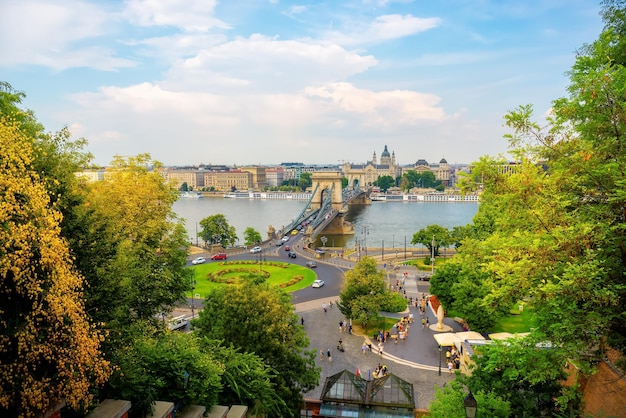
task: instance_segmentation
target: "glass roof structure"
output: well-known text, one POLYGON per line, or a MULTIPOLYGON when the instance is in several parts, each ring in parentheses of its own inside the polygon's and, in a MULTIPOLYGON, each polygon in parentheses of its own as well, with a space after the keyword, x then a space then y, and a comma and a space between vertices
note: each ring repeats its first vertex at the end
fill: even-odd
POLYGON ((415 402, 413 385, 392 374, 373 380, 367 380, 345 370, 327 378, 320 398, 322 402, 319 415, 323 417, 370 417, 374 418, 399 417, 414 417, 415 402))

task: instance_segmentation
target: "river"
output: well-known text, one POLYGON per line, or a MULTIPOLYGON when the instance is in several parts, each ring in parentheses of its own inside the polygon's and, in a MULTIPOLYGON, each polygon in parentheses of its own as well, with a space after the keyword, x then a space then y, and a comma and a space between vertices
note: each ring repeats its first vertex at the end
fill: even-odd
MULTIPOLYGON (((346 219, 353 223, 355 234, 350 236, 326 235, 326 247, 354 247, 358 242, 361 246, 374 247, 384 247, 390 251, 413 247, 410 242, 414 233, 430 224, 437 224, 450 229, 455 226, 463 226, 471 222, 478 209, 478 203, 445 202, 441 203, 411 202, 372 202, 372 205, 351 206, 346 219)), ((235 227, 238 238, 238 245, 243 245, 243 233, 248 226, 258 230, 265 240, 269 224, 277 230, 290 223, 302 212, 305 202, 296 200, 264 200, 209 198, 192 199, 188 198, 180 198, 173 206, 174 212, 181 218, 186 220, 186 227, 191 241, 195 243, 200 220, 209 216, 217 214, 224 214, 229 224, 235 227)))

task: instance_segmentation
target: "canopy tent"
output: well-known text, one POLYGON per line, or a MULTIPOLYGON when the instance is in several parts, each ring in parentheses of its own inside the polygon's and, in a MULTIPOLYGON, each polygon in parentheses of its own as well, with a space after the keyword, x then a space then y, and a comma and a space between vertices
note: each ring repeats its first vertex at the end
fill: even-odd
POLYGON ((470 340, 485 340, 485 337, 481 334, 477 332, 473 331, 466 331, 464 332, 460 332, 456 333, 456 337, 461 341, 470 340))
POLYGON ((529 335, 529 333, 518 333, 514 334, 506 332, 501 332, 499 333, 495 333, 489 334, 489 338, 493 340, 505 340, 511 338, 520 338, 529 335))
POLYGON ((457 337, 455 333, 447 332, 449 333, 443 333, 433 334, 434 338, 439 346, 454 346, 455 342, 462 341, 457 338, 457 337))

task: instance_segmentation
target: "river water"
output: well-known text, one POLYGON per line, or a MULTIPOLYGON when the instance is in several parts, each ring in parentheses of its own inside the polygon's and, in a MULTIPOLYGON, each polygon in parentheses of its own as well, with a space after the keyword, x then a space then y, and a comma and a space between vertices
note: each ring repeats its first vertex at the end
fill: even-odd
MULTIPOLYGON (((364 247, 383 247, 391 252, 406 248, 418 248, 420 245, 412 246, 410 242, 415 232, 432 224, 436 224, 450 229, 455 226, 463 226, 471 222, 478 209, 478 203, 444 202, 440 203, 422 202, 386 202, 374 201, 371 205, 351 206, 345 218, 353 223, 355 234, 347 236, 335 235, 326 235, 326 247, 355 247, 357 244, 364 247)), ((186 220, 186 226, 191 242, 195 243, 200 220, 214 214, 224 214, 229 224, 235 227, 238 238, 238 245, 243 245, 243 233, 248 226, 260 232, 263 238, 267 238, 267 231, 270 224, 277 230, 292 222, 302 211, 306 202, 295 200, 263 200, 212 198, 181 198, 174 204, 173 209, 178 216, 186 220)), ((318 238, 318 245, 322 245, 318 238)))

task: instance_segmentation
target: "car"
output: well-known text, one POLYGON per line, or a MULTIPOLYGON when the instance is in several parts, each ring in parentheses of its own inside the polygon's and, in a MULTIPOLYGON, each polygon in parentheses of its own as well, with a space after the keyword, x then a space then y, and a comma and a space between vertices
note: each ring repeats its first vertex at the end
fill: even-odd
POLYGON ((288 253, 288 257, 291 258, 297 258, 297 256, 295 252, 291 251, 288 253))
POLYGON ((307 267, 312 268, 316 268, 317 266, 316 262, 312 261, 307 261, 306 264, 307 267))
POLYGON ((212 260, 222 260, 227 259, 227 254, 222 252, 223 253, 217 253, 212 256, 211 257, 212 260))
POLYGON ((324 286, 325 282, 323 280, 319 279, 318 279, 316 280, 315 280, 311 286, 311 287, 315 288, 319 288, 323 286, 324 286))
POLYGON ((262 249, 260 246, 257 246, 253 247, 250 251, 250 253, 259 253, 263 250, 262 249))
POLYGON ((281 240, 277 242, 276 245, 277 246, 282 246, 284 243, 285 242, 281 240))
POLYGON ((206 262, 206 259, 203 257, 198 257, 194 259, 193 258, 192 263, 194 265, 201 264, 206 262))
POLYGON ((289 241, 289 236, 287 235, 283 237, 282 240, 284 242, 285 242, 289 241))
POLYGON ((291 251, 291 249, 289 245, 285 245, 284 248, 285 251, 291 251))
POLYGON ((294 229, 293 231, 292 229, 291 235, 295 235, 298 234, 298 229, 294 229))

